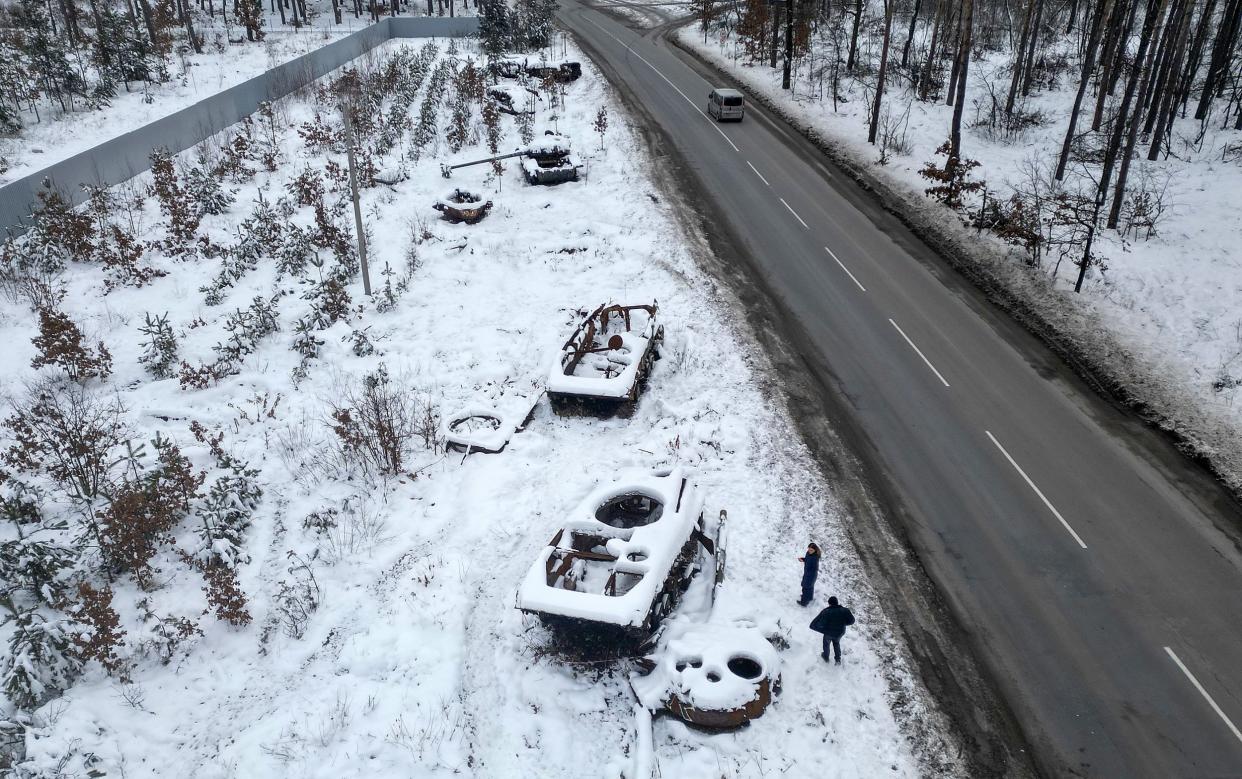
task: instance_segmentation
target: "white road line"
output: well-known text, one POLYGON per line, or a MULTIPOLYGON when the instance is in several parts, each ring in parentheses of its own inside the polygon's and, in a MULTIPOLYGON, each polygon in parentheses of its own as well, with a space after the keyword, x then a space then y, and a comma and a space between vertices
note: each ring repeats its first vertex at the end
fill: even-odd
POLYGON ((804 228, 809 229, 809 227, 787 202, 783 198, 779 198, 781 203, 785 206, 794 217, 801 223, 804 228))
POLYGON ((950 386, 943 376, 917 346, 913 342, 893 319, 889 318, 890 322, 903 338, 933 372, 946 388, 950 386))
POLYGON ((1008 461, 1022 477, 1046 506, 1072 536, 1083 550, 1088 548, 1081 538, 1042 492, 990 431, 984 431, 987 435, 1008 461))
POLYGON ((762 180, 764 184, 770 187, 770 184, 764 176, 757 170, 753 164, 748 161, 747 160, 747 164, 758 177, 762 180))
POLYGON ((861 291, 866 292, 866 289, 834 253, 831 249, 825 246, 825 250, 858 287, 861 291))
POLYGON ((1242 743, 1242 732, 1230 719, 1170 647, 1165 646, 1164 650, 1177 665, 1215 712, 1224 722, 1238 740, 1242 743))
POLYGON ((586 20, 606 35, 611 38, 645 64, 689 103, 704 119, 708 121, 721 137, 725 139, 736 153, 741 151, 725 133, 699 108, 697 104, 693 101, 657 68, 636 51, 588 17, 586 20))

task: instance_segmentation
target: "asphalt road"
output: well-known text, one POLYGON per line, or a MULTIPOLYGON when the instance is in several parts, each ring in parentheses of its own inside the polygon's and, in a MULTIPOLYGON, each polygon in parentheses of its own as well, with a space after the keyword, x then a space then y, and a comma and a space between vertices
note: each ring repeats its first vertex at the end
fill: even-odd
POLYGON ((753 104, 741 124, 717 125, 702 115, 711 84, 657 32, 641 32, 573 0, 563 0, 560 18, 642 107, 680 157, 739 252, 747 254, 805 337, 804 359, 824 369, 860 435, 859 445, 906 522, 914 550, 970 635, 1035 750, 1042 772, 1059 776, 1138 777, 1242 777, 1242 558, 1236 529, 1242 526, 1237 505, 1157 436, 1092 393, 1049 350, 992 307, 896 220, 864 202, 854 184, 753 104))

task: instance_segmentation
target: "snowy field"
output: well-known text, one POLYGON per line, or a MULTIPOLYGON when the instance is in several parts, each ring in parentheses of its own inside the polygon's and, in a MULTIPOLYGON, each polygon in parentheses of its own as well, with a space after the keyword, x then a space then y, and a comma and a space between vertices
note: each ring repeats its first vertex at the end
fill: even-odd
MULTIPOLYGON (((303 98, 280 105, 266 154, 276 154, 276 171, 237 176, 235 201, 221 215, 206 215, 195 233, 230 250, 175 259, 154 249, 142 261, 167 274, 143 286, 105 289, 108 271, 76 262, 55 280, 67 290, 59 308, 112 353, 112 376, 83 380, 83 391, 99 402, 119 401, 134 443, 166 436, 213 485, 243 461, 263 495, 232 499, 237 541, 202 539, 202 494, 155 547, 154 570, 142 588, 131 571, 112 569, 112 608, 119 614, 118 672, 90 660, 70 688, 25 715, 6 705, 9 722, 23 722, 26 757, 18 775, 241 777, 452 776, 617 777, 629 764, 634 736, 632 662, 574 663, 554 652, 546 629, 514 608, 518 585, 567 512, 620 467, 687 466, 703 490, 709 516, 727 508, 731 527, 728 573, 711 620, 744 620, 783 638, 783 692, 763 717, 737 733, 708 735, 663 717, 654 724, 661 777, 865 777, 951 774, 956 747, 945 742, 847 542, 846 523, 779 402, 758 389, 766 363, 732 313, 732 304, 693 261, 692 245, 649 179, 646 152, 598 72, 559 38, 553 55, 583 60, 584 76, 556 98, 540 89, 534 130, 555 129, 571 137, 584 167, 582 181, 551 187, 526 186, 513 159, 498 174, 484 164, 441 179, 437 163, 486 157, 479 102, 456 97, 467 49, 451 57, 443 40, 422 56, 445 66, 441 94, 433 94, 434 68, 405 110, 413 120, 387 154, 373 159, 383 181, 361 193, 376 298, 365 299, 348 248, 282 252, 284 271, 270 252, 245 260, 244 243, 264 240, 263 229, 315 231, 313 208, 295 204, 294 176, 309 190, 318 170, 329 222, 351 235, 341 148, 310 149, 316 106, 303 98), (541 399, 528 426, 499 455, 445 453, 433 421, 456 409, 537 391, 580 311, 606 302, 658 303, 667 337, 645 393, 630 418, 557 417, 541 399), (362 472, 342 451, 334 416, 381 368, 418 415, 428 440, 408 441, 396 476, 362 472), (860 619, 846 637, 843 667, 825 665, 809 611, 796 605, 800 555, 809 539, 824 549, 816 607, 837 593, 860 619), (143 366, 145 316, 167 312, 184 375, 200 364, 220 366, 232 329, 253 335, 201 389, 154 377, 143 366), (204 598, 203 576, 176 552, 234 567, 250 623, 226 625, 204 598), (443 222, 431 204, 453 186, 479 191, 495 206, 476 226, 443 222), (464 148, 452 153, 450 116, 468 111, 464 148), (275 318, 258 332, 234 312, 257 306, 275 318), (275 210, 290 201, 288 215, 263 222, 259 199, 275 210), (609 118, 602 137, 592 129, 602 108, 609 118)), ((0 313, 7 397, 20 406, 30 383, 58 370, 30 368, 40 324, 27 305, 15 301, 0 313)), ((84 528, 82 506, 45 474, 21 474, 41 490, 45 530, 22 533, 67 542, 84 528)), ((167 220, 151 197, 125 221, 145 242, 165 239, 167 220)), ((97 548, 78 545, 70 575, 106 585, 97 548)), ((148 450, 109 467, 108 478, 118 482, 156 467, 148 450)), ((520 146, 518 123, 502 116, 500 150, 520 146)), ((66 614, 28 595, 20 603, 54 623, 66 614)), ((340 126, 325 103, 320 130, 340 126)), ((422 46, 393 42, 385 57, 422 46)), ((684 608, 674 623, 705 618, 684 608)), ((13 539, 19 525, 6 521, 2 538, 13 539)), ((7 644, 15 627, 11 619, 0 630, 7 644)))
MULTIPOLYGON (((1130 173, 1131 193, 1143 188, 1163 200, 1164 212, 1150 238, 1142 228, 1124 235, 1106 229, 1096 237, 1104 268, 1091 268, 1080 296, 1072 292, 1077 269, 1071 259, 1045 258, 1041 269, 1027 272, 1016 251, 993 236, 945 220, 945 209, 922 194, 931 183, 918 174, 948 137, 952 106, 915 100, 907 78, 892 66, 883 112, 903 145, 882 165, 878 148, 866 143, 868 118, 875 81, 874 67, 867 65, 857 80, 842 73, 839 101, 834 105, 825 66, 810 67, 801 58, 789 93, 781 89, 781 70, 750 62, 734 34, 713 28, 705 44, 700 26, 694 22, 676 33, 681 43, 738 78, 744 85, 883 186, 908 217, 954 243, 959 260, 977 263, 1032 307, 1160 421, 1193 441, 1235 488, 1242 487, 1242 256, 1242 227, 1231 193, 1242 191, 1242 162, 1224 152, 1242 142, 1242 132, 1220 128, 1226 120, 1217 115, 1198 144, 1199 123, 1192 118, 1176 121, 1171 137, 1172 157, 1149 163, 1142 141, 1130 173)), ((963 124, 963 155, 980 163, 973 178, 986 181, 990 197, 1005 199, 1016 189, 1030 189, 1029 170, 1038 169, 1045 180, 1059 153, 1077 86, 1077 67, 1070 68, 1049 91, 1035 92, 1021 107, 1043 121, 1008 139, 987 125, 991 94, 1006 95, 1011 57, 1007 52, 988 52, 971 62, 963 124)), ((860 44, 864 63, 878 57, 879 39, 873 25, 867 24, 860 44)), ((904 24, 893 32, 893 59, 899 58, 905 37, 904 24)), ((829 45, 817 39, 822 58, 829 45)), ((978 210, 978 194, 968 206, 978 210)), ((924 42, 918 36, 916 60, 924 42)))

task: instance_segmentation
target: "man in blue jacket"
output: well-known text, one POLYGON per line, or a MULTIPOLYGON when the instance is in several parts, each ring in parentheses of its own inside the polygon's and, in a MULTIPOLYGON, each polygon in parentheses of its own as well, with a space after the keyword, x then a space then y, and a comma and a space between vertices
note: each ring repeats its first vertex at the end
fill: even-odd
POLYGON ((818 546, 813 542, 808 545, 806 555, 797 559, 804 564, 804 568, 801 584, 802 594, 798 605, 807 606, 813 598, 814 587, 817 576, 820 553, 818 546))
POLYGON ((810 625, 810 629, 823 634, 823 647, 822 656, 825 661, 829 660, 829 648, 832 647, 835 657, 835 664, 840 665, 841 659, 840 639, 843 637, 846 627, 855 623, 855 618, 849 609, 839 605, 837 597, 833 596, 828 600, 829 605, 816 616, 810 625))

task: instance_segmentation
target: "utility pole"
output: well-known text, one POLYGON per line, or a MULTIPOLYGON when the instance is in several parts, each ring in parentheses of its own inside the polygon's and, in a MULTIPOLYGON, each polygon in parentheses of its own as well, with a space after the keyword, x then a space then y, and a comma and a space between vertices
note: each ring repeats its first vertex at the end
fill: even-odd
POLYGON ((359 260, 363 282, 364 292, 368 297, 372 296, 366 247, 366 243, 361 214, 354 152, 355 140, 350 108, 348 101, 342 101, 342 111, 346 133, 347 156, 350 188, 356 231, 359 260))

